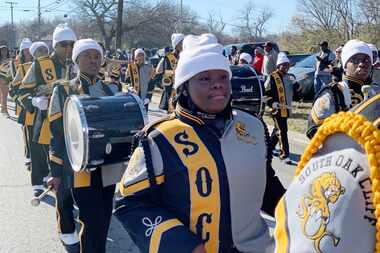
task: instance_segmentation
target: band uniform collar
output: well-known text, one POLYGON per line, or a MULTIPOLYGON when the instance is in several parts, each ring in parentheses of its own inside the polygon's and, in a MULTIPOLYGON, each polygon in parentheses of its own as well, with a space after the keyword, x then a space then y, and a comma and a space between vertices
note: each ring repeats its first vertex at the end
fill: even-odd
POLYGON ((177 103, 175 111, 176 116, 181 120, 186 122, 190 122, 188 121, 195 123, 199 125, 203 125, 205 124, 203 120, 199 117, 195 115, 189 110, 188 110, 183 107, 178 103, 177 103))
POLYGON ((344 81, 348 81, 349 83, 358 85, 363 86, 365 82, 361 80, 350 76, 344 75, 343 74, 342 80, 344 81))
POLYGON ((95 77, 91 79, 86 73, 81 72, 80 71, 79 76, 81 82, 85 81, 88 85, 95 85, 97 83, 98 79, 98 77, 95 77))

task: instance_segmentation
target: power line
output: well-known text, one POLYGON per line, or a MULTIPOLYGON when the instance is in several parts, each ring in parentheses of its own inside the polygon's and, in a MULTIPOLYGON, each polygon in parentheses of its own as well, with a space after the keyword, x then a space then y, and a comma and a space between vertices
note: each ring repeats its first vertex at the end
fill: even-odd
POLYGON ((11 37, 11 41, 10 43, 11 47, 15 47, 16 41, 15 31, 14 26, 14 22, 13 13, 14 5, 19 4, 16 2, 8 1, 10 2, 4 2, 10 5, 11 15, 11 26, 12 32, 11 37))

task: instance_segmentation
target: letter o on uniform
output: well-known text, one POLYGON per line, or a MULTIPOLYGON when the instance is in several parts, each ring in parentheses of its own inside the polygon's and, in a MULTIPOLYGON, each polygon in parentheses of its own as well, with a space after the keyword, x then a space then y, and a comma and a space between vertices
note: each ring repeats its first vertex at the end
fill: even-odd
POLYGON ((201 167, 197 172, 196 180, 196 184, 198 192, 202 197, 206 197, 210 195, 212 190, 212 179, 210 174, 207 168, 203 167, 201 167))

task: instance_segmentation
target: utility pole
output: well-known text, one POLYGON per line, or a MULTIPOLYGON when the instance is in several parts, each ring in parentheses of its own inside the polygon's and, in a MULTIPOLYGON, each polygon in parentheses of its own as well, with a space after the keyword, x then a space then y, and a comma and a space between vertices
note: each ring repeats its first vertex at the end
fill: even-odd
POLYGON ((38 38, 40 41, 41 37, 41 9, 40 0, 38 0, 38 38))
POLYGON ((183 0, 179 0, 178 13, 179 17, 178 28, 177 26, 178 31, 176 32, 181 32, 182 34, 183 30, 183 0))
POLYGON ((10 4, 11 14, 11 27, 12 31, 11 36, 10 46, 13 48, 15 47, 16 41, 15 41, 16 39, 14 26, 14 22, 13 13, 14 5, 18 4, 16 3, 18 2, 14 2, 10 1, 5 3, 10 4))
POLYGON ((117 21, 116 38, 116 48, 121 48, 122 36, 122 27, 123 9, 123 0, 118 0, 118 8, 117 21))

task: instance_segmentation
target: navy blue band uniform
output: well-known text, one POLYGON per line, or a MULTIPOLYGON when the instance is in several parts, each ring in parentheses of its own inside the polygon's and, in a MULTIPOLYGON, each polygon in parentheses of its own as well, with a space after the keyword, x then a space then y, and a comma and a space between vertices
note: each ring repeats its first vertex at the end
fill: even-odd
POLYGON ((375 96, 364 101, 352 109, 353 112, 342 112, 333 115, 324 122, 303 154, 297 169, 297 175, 276 208, 276 227, 275 231, 276 247, 275 253, 299 253, 362 252, 368 253, 377 252, 378 222, 375 211, 378 204, 376 196, 379 190, 378 164, 380 137, 379 125, 380 121, 380 93, 375 96))
MULTIPOLYGON (((234 110, 222 134, 218 133, 208 126, 202 118, 177 105, 175 115, 144 128, 141 144, 134 152, 120 184, 120 191, 123 196, 118 202, 114 213, 142 252, 177 252, 191 252, 197 245, 204 243, 207 252, 266 252, 264 248, 271 247, 271 240, 267 226, 259 214, 266 188, 274 182, 279 182, 272 169, 267 167, 267 156, 265 128, 261 121, 242 111, 234 110)), ((274 199, 279 199, 283 193, 283 189, 270 195, 274 199)))
POLYGON ((81 225, 81 231, 79 235, 82 253, 93 252, 97 253, 105 252, 106 239, 111 217, 112 211, 113 198, 115 189, 115 184, 107 186, 103 186, 102 177, 102 168, 99 167, 92 171, 88 171, 74 172, 71 168, 70 163, 68 160, 64 136, 63 121, 62 115, 65 101, 67 96, 85 94, 97 97, 114 95, 113 89, 107 84, 96 78, 92 79, 84 73, 80 73, 78 77, 63 85, 59 85, 54 88, 49 109, 49 118, 52 135, 52 139, 50 149, 51 172, 53 177, 61 177, 64 182, 64 187, 71 189, 73 197, 79 209, 79 218, 81 225))
POLYGON ((280 143, 280 158, 285 158, 289 157, 289 146, 287 132, 287 119, 291 114, 291 106, 293 97, 299 94, 301 90, 300 85, 296 81, 294 76, 289 74, 282 74, 279 70, 275 70, 270 76, 264 84, 265 88, 265 94, 267 98, 267 105, 271 108, 272 112, 271 115, 273 119, 274 123, 274 127, 273 131, 271 135, 271 147, 273 151, 278 142, 280 143), (278 106, 278 108, 274 108, 275 102, 278 106))
POLYGON ((163 110, 168 110, 170 105, 170 101, 173 93, 174 73, 179 57, 175 52, 170 52, 167 54, 161 59, 156 68, 156 73, 158 78, 161 80, 163 91, 161 98, 160 105, 159 103, 159 108, 163 110))

